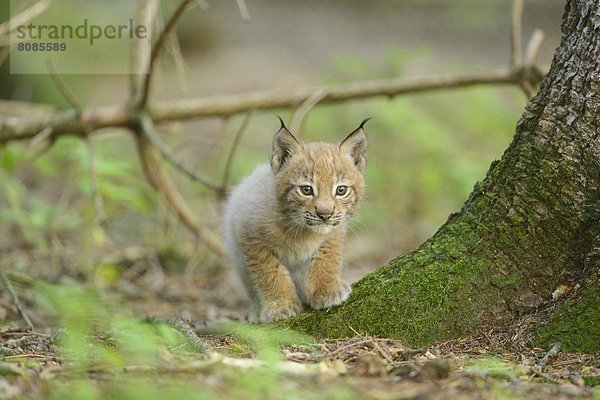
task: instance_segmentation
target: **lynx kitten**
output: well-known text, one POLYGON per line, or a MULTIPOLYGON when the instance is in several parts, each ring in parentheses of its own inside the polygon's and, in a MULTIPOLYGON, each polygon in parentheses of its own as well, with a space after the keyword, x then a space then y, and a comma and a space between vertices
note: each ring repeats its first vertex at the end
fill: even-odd
POLYGON ((342 304, 348 297, 352 289, 340 279, 343 249, 349 219, 355 212, 364 190, 363 174, 366 166, 367 137, 363 129, 366 120, 340 144, 322 143, 302 143, 289 132, 283 123, 273 139, 271 162, 260 166, 237 187, 233 191, 226 205, 224 214, 225 242, 231 263, 239 275, 246 288, 254 307, 251 319, 265 322, 292 317, 299 313, 305 304, 315 309, 323 309, 342 304))

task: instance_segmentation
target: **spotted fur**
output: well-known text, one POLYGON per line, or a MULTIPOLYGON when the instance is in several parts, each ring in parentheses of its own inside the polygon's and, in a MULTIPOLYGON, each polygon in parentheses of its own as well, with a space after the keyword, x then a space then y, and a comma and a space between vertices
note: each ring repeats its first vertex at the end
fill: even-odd
POLYGON ((283 125, 273 138, 271 163, 260 166, 237 187, 233 190, 225 206, 224 217, 225 240, 230 262, 246 288, 253 306, 252 320, 266 322, 295 316, 307 305, 315 309, 324 309, 341 304, 348 298, 351 288, 340 279, 345 238, 349 219, 354 215, 364 191, 364 172, 366 165, 367 138, 363 128, 364 123, 339 144, 325 143, 301 143, 283 125))

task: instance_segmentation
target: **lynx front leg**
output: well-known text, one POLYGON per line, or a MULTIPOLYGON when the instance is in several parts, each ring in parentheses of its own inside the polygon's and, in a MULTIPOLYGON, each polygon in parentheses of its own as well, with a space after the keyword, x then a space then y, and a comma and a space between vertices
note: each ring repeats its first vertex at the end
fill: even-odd
POLYGON ((315 309, 324 309, 341 304, 347 299, 351 292, 351 287, 343 282, 340 277, 340 273, 342 265, 342 253, 344 242, 345 232, 339 231, 336 235, 325 241, 320 248, 311 265, 309 271, 307 292, 310 306, 315 309))
POLYGON ((253 246, 246 249, 246 258, 249 277, 260 300, 259 321, 263 323, 293 317, 302 311, 302 305, 297 295, 296 290, 289 273, 287 270, 268 249, 262 248, 257 246, 253 246))

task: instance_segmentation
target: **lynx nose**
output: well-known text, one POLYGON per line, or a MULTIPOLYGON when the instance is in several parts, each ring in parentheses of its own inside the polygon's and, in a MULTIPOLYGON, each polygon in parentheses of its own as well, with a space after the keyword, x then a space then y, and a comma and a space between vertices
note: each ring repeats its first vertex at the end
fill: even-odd
POLYGON ((333 210, 321 210, 317 209, 316 212, 317 215, 321 220, 326 221, 333 215, 333 210))

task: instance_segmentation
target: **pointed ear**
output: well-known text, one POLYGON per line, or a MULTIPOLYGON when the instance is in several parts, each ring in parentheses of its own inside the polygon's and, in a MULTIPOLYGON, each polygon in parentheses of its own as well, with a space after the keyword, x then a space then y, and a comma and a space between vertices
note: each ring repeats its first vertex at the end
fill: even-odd
POLYGON ((275 135, 272 142, 272 150, 271 165, 272 169, 275 173, 279 171, 289 159, 291 157, 301 149, 302 145, 285 126, 282 120, 278 117, 281 123, 281 126, 279 130, 275 135))
POLYGON ((350 155, 358 169, 363 173, 367 165, 366 164, 367 137, 364 129, 364 125, 370 118, 363 121, 358 128, 349 135, 340 143, 339 148, 341 153, 350 155))

